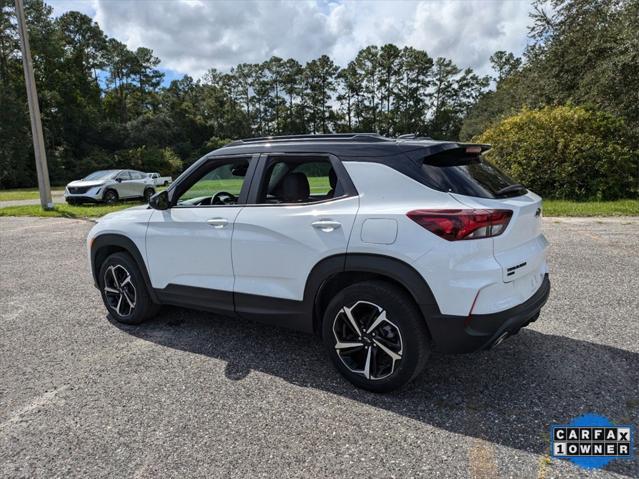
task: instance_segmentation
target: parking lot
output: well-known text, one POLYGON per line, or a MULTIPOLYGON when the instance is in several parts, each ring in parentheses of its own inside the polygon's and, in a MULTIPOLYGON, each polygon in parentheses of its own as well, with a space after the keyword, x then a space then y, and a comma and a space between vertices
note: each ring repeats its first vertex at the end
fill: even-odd
POLYGON ((408 387, 394 394, 378 395, 355 389, 332 369, 318 339, 281 329, 168 307, 154 320, 139 327, 123 326, 109 321, 88 269, 84 240, 92 223, 80 220, 31 218, 0 218, 0 477, 401 477, 639 477, 639 461, 615 461, 602 470, 586 470, 549 457, 548 424, 567 421, 584 413, 599 413, 618 423, 639 424, 639 219, 545 219, 545 229, 552 246, 549 259, 553 291, 539 321, 492 351, 462 356, 433 355, 426 373, 408 387))

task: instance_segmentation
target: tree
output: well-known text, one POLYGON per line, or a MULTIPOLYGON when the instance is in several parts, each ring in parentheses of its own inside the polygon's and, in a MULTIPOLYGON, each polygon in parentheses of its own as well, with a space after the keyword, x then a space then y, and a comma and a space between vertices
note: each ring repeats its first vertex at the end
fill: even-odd
POLYGON ((361 95, 361 87, 354 63, 350 62, 347 67, 340 70, 337 75, 337 81, 339 92, 336 98, 341 105, 342 125, 338 128, 342 131, 352 131, 356 129, 355 125, 360 123, 361 119, 359 113, 362 109, 359 106, 361 95))
POLYGON ((401 52, 399 48, 392 44, 386 44, 381 47, 378 59, 378 65, 380 73, 379 79, 380 97, 380 104, 382 111, 380 115, 380 131, 385 134, 389 135, 395 131, 396 115, 392 110, 395 106, 393 101, 396 93, 398 83, 400 80, 401 52))
POLYGON ((501 50, 496 52, 489 58, 496 75, 493 79, 498 83, 511 75, 521 67, 522 61, 520 58, 515 57, 512 53, 501 50))
POLYGON ((331 105, 332 95, 335 90, 335 77, 339 69, 328 56, 323 55, 319 58, 311 61, 306 64, 304 72, 307 119, 309 123, 310 129, 313 133, 330 133, 330 125, 335 118, 331 105))
POLYGON ((396 124, 396 130, 397 134, 410 133, 428 135, 426 120, 428 108, 431 96, 429 92, 432 82, 433 59, 424 51, 415 49, 411 47, 404 47, 401 52, 398 83, 397 87, 396 100, 398 104, 398 110, 396 124))
POLYGON ((546 105, 572 104, 593 107, 624 118, 631 130, 639 132, 639 21, 639 2, 635 0, 551 0, 550 2, 534 1, 530 39, 531 43, 524 54, 521 66, 516 69, 506 67, 508 74, 502 74, 496 85, 495 91, 484 96, 471 110, 462 129, 462 136, 468 137, 484 130, 492 124, 524 106, 536 108, 546 105))
POLYGON ((283 132, 286 133, 300 133, 305 131, 303 123, 296 111, 295 105, 297 101, 302 95, 303 71, 302 65, 294 59, 290 58, 283 64, 281 82, 282 86, 282 90, 288 98, 287 104, 286 115, 283 132))

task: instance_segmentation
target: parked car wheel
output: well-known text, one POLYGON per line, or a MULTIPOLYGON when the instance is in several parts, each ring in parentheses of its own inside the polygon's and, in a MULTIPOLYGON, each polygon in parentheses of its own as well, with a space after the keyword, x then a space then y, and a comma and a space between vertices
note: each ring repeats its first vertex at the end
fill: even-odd
POLYGON ((75 199, 67 198, 66 201, 69 205, 77 205, 81 204, 81 201, 77 199, 75 199))
POLYGON ((155 190, 152 188, 146 188, 144 191, 143 198, 145 203, 149 203, 151 197, 155 194, 155 190))
POLYGON ((423 369, 430 352, 430 339, 422 316, 412 298, 399 288, 383 281, 366 281, 349 286, 342 291, 329 303, 323 318, 323 339, 332 361, 343 376, 356 386, 375 392, 386 392, 399 388, 414 379, 423 369))
POLYGON ((169 185, 169 181, 164 181, 163 186, 165 186, 165 187, 169 185))
POLYGON ((103 201, 107 204, 113 204, 117 202, 119 198, 118 192, 112 189, 107 189, 109 190, 106 190, 103 197, 103 201))
POLYGON ((131 256, 125 253, 113 253, 101 265, 98 281, 103 301, 111 317, 119 322, 127 324, 138 324, 158 313, 159 306, 153 303, 149 295, 141 273, 131 256))

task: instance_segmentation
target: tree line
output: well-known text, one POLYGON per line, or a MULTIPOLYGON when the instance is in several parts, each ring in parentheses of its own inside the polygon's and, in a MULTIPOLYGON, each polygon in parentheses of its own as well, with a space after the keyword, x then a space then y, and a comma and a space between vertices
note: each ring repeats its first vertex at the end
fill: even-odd
MULTIPOLYGON (((412 133, 452 139, 457 137, 467 111, 488 87, 490 78, 477 75, 471 68, 462 69, 446 58, 433 58, 425 51, 409 47, 400 48, 392 44, 365 47, 343 68, 325 54, 304 64, 292 58, 273 57, 259 64, 241 63, 226 73, 211 69, 198 81, 187 75, 164 85, 164 75, 158 68, 160 61, 150 49, 141 47, 133 51, 117 39, 108 37, 90 17, 73 10, 55 18, 50 6, 39 0, 28 0, 25 5, 33 56, 52 183, 61 183, 96 168, 115 166, 135 166, 159 169, 174 173, 207 151, 233 138, 285 134, 343 132, 377 132, 388 135, 412 133)), ((0 119, 2 126, 0 133, 0 187, 32 186, 35 177, 19 41, 12 0, 0 0, 2 4, 0 43, 0 119)))
MULTIPOLYGON (((424 50, 390 44, 364 47, 347 65, 339 66, 326 54, 305 63, 292 58, 272 57, 259 64, 242 63, 224 72, 212 68, 198 80, 187 75, 166 83, 158 59, 149 48, 130 49, 117 39, 108 37, 91 18, 74 10, 54 18, 51 7, 40 0, 27 0, 25 5, 40 101, 51 180, 57 185, 100 168, 129 167, 175 174, 205 153, 235 138, 284 134, 342 132, 376 132, 391 136, 414 133, 440 139, 471 139, 521 109, 570 104, 613 114, 628 130, 628 142, 639 144, 639 0, 551 0, 551 13, 543 9, 547 2, 533 2, 529 44, 521 59, 503 50, 490 57, 494 76, 482 76, 443 57, 433 58, 424 50)), ((0 0, 0 188, 30 186, 36 184, 29 119, 13 0, 0 0)))

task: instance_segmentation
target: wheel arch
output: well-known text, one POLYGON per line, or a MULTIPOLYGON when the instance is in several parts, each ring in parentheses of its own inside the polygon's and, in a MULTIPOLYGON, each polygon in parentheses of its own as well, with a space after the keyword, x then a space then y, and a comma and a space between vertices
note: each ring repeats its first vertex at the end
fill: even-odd
POLYGON ((430 318, 434 315, 438 315, 440 311, 434 296, 429 286, 423 277, 410 265, 398 259, 389 256, 361 253, 351 253, 329 257, 319 262, 311 271, 305 290, 305 302, 312 303, 312 328, 315 333, 321 332, 321 323, 324 310, 334 295, 345 287, 357 282, 376 279, 386 281, 399 287, 412 297, 424 317, 427 328, 430 332, 430 318))
POLYGON ((96 236, 91 245, 91 265, 92 273, 95 285, 98 286, 98 276, 101 265, 107 257, 116 252, 124 252, 129 254, 133 259, 141 272, 149 295, 154 302, 158 302, 155 292, 152 286, 144 260, 136 244, 128 237, 118 234, 106 233, 96 236))

